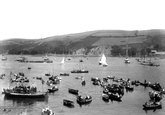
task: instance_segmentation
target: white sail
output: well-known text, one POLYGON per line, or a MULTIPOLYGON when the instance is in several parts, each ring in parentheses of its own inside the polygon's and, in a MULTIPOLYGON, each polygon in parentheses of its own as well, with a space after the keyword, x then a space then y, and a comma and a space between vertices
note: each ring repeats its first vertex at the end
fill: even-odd
POLYGON ((46 55, 44 58, 44 60, 49 60, 48 56, 46 55))
POLYGON ((108 65, 106 61, 106 58, 104 54, 103 54, 100 61, 99 62, 101 65, 106 66, 108 65))
POLYGON ((65 61, 64 57, 61 62, 61 64, 64 64, 65 61))
POLYGON ((126 39, 126 54, 125 63, 128 64, 130 63, 128 56, 128 46, 127 37, 126 39))

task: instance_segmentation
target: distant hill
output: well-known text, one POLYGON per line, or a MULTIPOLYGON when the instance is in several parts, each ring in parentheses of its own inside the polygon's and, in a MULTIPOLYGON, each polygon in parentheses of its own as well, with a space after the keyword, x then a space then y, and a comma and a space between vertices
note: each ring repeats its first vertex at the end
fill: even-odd
POLYGON ((98 54, 107 49, 107 53, 110 53, 111 46, 116 45, 121 47, 125 47, 126 45, 126 37, 130 47, 142 48, 141 47, 141 46, 147 43, 147 45, 153 46, 153 48, 158 48, 155 50, 165 50, 165 30, 155 29, 152 30, 144 30, 140 31, 136 30, 134 31, 114 30, 102 30, 92 31, 80 33, 57 36, 54 36, 48 37, 41 39, 18 39, 20 38, 11 39, 0 41, 0 53, 5 53, 3 52, 9 51, 9 54, 19 54, 23 53, 24 54, 37 54, 54 53, 58 54, 76 52, 81 50, 79 49, 85 49, 82 51, 87 54, 91 54, 92 52, 96 52, 93 54, 98 54))

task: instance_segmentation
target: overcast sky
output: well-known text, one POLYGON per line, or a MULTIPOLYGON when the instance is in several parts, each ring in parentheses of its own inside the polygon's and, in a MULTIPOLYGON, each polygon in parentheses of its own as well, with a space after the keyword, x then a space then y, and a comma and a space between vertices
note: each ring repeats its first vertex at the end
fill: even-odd
POLYGON ((60 35, 74 33, 96 30, 109 30, 113 29, 128 30, 136 30, 159 29, 165 29, 165 13, 164 0, 0 0, 0 39, 17 38, 27 38, 32 39, 39 38, 43 38, 56 35, 60 35))

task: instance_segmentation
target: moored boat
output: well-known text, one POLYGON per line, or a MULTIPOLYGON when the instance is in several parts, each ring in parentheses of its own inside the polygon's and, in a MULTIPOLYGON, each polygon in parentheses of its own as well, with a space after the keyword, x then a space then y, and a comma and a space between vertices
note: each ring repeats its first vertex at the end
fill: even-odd
POLYGON ((14 97, 18 97, 31 98, 42 98, 46 96, 47 94, 47 92, 43 92, 29 93, 20 93, 12 92, 12 90, 8 89, 4 89, 3 95, 4 93, 6 97, 7 96, 14 97))
POLYGON ((119 93, 114 93, 108 92, 109 99, 119 101, 121 101, 122 95, 117 94, 119 93))
POLYGON ((83 60, 81 58, 79 62, 83 62, 83 60))
POLYGON ((152 102, 147 102, 143 105, 144 109, 155 109, 162 108, 162 103, 160 102, 154 102, 150 101, 152 102))
POLYGON ((1 60, 4 61, 8 60, 6 59, 8 58, 4 56, 3 55, 1 60))
POLYGON ((59 87, 58 89, 58 86, 54 85, 52 87, 51 85, 48 89, 48 92, 51 93, 57 91, 58 91, 59 87))
POLYGON ((5 74, 1 74, 0 77, 0 79, 3 79, 5 76, 5 74))
POLYGON ((163 97, 162 93, 157 91, 152 91, 154 90, 150 91, 149 90, 149 95, 150 99, 156 102, 159 102, 163 97))
POLYGON ((60 73, 60 76, 69 76, 69 73, 60 73))
POLYGON ((82 104, 87 104, 91 102, 92 102, 92 97, 88 95, 84 97, 80 95, 78 95, 77 98, 77 103, 82 104))
POLYGON ((46 73, 45 76, 50 76, 51 74, 50 73, 46 73))
POLYGON ((108 94, 104 94, 103 92, 102 97, 102 99, 107 102, 109 101, 109 97, 108 94))
POLYGON ((107 78, 110 79, 114 79, 115 77, 116 76, 108 75, 107 78))
POLYGON ((126 56, 125 61, 124 59, 125 64, 130 64, 130 61, 128 57, 129 56, 128 53, 128 40, 127 39, 129 38, 126 38, 126 56))
POLYGON ((143 60, 142 62, 141 60, 141 65, 152 66, 154 66, 154 63, 150 61, 143 60))
POLYGON ((78 95, 79 91, 80 90, 77 90, 69 88, 68 91, 69 93, 73 94, 78 95))
POLYGON ((63 105, 68 107, 73 108, 74 106, 74 102, 69 100, 64 99, 63 101, 63 105))
POLYGON ((126 64, 130 64, 130 62, 128 58, 127 58, 124 60, 126 64))
POLYGON ((134 89, 134 87, 130 85, 126 85, 125 88, 127 91, 133 91, 134 89))
POLYGON ((88 73, 90 71, 86 70, 82 69, 83 70, 72 70, 71 73, 88 73))
POLYGON ((11 89, 3 89, 3 94, 5 94, 5 96, 12 97, 16 97, 20 98, 18 97, 31 98, 41 98, 46 97, 47 93, 48 92, 41 92, 37 91, 37 88, 36 87, 32 87, 28 86, 29 87, 23 86, 17 86, 11 89))

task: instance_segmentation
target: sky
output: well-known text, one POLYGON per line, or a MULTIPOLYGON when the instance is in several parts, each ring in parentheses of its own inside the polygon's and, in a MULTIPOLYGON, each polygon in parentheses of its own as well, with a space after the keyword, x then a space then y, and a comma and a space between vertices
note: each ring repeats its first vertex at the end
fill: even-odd
POLYGON ((165 29, 165 13, 164 0, 0 0, 0 40, 8 39, 13 38, 23 38, 30 39, 43 38, 57 35, 61 35, 75 33, 79 33, 88 31, 99 30, 137 30, 160 29, 165 29))

